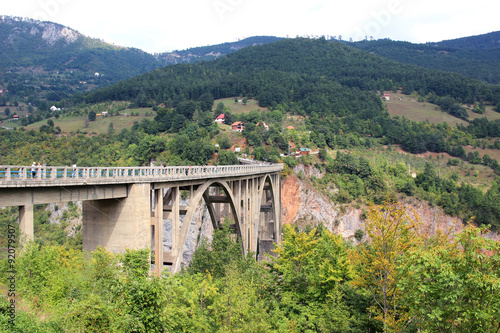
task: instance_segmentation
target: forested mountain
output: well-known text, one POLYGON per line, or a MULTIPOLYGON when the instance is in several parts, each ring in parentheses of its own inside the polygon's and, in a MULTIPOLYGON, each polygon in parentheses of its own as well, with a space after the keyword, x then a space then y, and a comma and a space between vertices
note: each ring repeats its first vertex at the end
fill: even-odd
POLYGON ((496 84, 500 83, 500 31, 487 34, 437 42, 422 44, 416 44, 400 41, 393 41, 388 39, 350 43, 349 45, 374 53, 381 56, 401 62, 420 66, 426 68, 455 72, 490 83, 496 84))
POLYGON ((339 42, 329 42, 324 40, 294 39, 246 48, 221 59, 201 64, 170 66, 152 72, 88 94, 84 99, 91 103, 108 100, 127 100, 136 101, 138 105, 156 102, 176 106, 181 100, 197 100, 204 94, 211 94, 215 99, 240 95, 257 98, 261 106, 274 106, 281 105, 288 109, 296 109, 309 114, 345 116, 364 108, 363 103, 354 102, 359 98, 369 100, 379 106, 367 108, 372 112, 381 112, 380 103, 372 92, 379 90, 396 90, 400 87, 407 92, 418 91, 422 96, 447 97, 462 103, 473 103, 480 100, 497 104, 500 100, 500 88, 460 75, 424 69, 414 66, 404 64, 362 51, 339 42))
POLYGON ((271 36, 255 36, 240 40, 236 42, 230 42, 214 45, 190 48, 185 50, 178 50, 170 52, 157 54, 156 56, 162 64, 169 65, 183 63, 192 63, 200 61, 204 61, 213 60, 219 57, 229 54, 246 47, 270 43, 280 40, 282 38, 271 36))
POLYGON ((86 91, 99 87, 103 87, 134 76, 148 72, 161 66, 154 56, 138 49, 115 46, 104 42, 100 40, 87 37, 70 28, 55 23, 5 16, 0 16, 0 84, 9 91, 11 101, 30 97, 29 101, 35 104, 38 99, 46 99, 50 101, 57 101, 67 97, 77 91, 86 91))
POLYGON ((464 37, 456 39, 449 40, 445 40, 440 42, 435 43, 431 43, 431 44, 442 47, 451 47, 456 48, 476 50, 499 49, 500 47, 500 31, 496 31, 485 34, 473 36, 464 37))

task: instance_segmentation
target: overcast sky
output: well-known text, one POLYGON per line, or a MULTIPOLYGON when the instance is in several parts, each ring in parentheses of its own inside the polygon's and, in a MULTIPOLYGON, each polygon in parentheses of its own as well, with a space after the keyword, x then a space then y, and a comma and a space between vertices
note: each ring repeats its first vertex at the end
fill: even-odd
POLYGON ((357 40, 368 37, 421 42, 437 41, 487 33, 500 30, 498 15, 500 11, 500 2, 489 0, 461 1, 437 0, 351 0, 341 1, 311 0, 143 0, 136 1, 126 0, 119 1, 100 0, 1 0, 0 15, 13 15, 60 23, 76 30, 85 35, 119 45, 139 48, 149 52, 162 52, 235 41, 246 37, 262 35, 288 37, 312 35, 341 36, 345 40, 357 40))

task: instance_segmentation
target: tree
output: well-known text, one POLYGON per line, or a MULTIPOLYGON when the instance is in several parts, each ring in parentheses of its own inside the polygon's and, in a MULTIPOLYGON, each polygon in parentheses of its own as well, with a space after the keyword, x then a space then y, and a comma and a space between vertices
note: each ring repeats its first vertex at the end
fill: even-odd
POLYGON ((11 112, 10 108, 5 108, 4 113, 6 116, 9 116, 11 112))
POLYGON ((219 102, 216 107, 214 115, 215 117, 219 116, 219 115, 224 113, 224 104, 223 102, 219 102))
POLYGON ((384 324, 384 332, 395 331, 405 327, 409 322, 410 316, 405 306, 404 295, 398 288, 398 282, 403 278, 398 269, 402 259, 407 255, 408 251, 416 246, 419 239, 417 235, 418 219, 413 213, 413 217, 409 216, 404 207, 393 204, 385 203, 384 205, 370 207, 365 224, 365 228, 370 240, 370 244, 361 245, 351 251, 351 259, 358 269, 352 285, 365 289, 372 296, 376 306, 371 309, 377 313, 377 318, 384 324))
POLYGON ((232 146, 231 142, 229 138, 226 134, 223 134, 217 139, 217 143, 219 144, 220 149, 228 149, 232 146))
POLYGON ((212 94, 208 93, 205 93, 201 95, 199 99, 199 103, 201 111, 204 112, 211 111, 214 103, 214 98, 212 94))
POLYGON ((322 147, 319 151, 319 157, 324 161, 325 161, 328 155, 327 150, 323 148, 322 147))
POLYGON ((500 328, 499 312, 500 308, 500 243, 485 237, 487 231, 486 227, 479 228, 470 224, 453 238, 448 234, 438 234, 427 240, 425 246, 415 247, 410 250, 399 268, 401 278, 398 283, 411 314, 415 319, 420 330, 431 332, 498 332, 500 328))
POLYGON ((220 150, 218 157, 218 163, 221 165, 235 165, 239 163, 238 159, 235 153, 231 151, 225 150, 221 151, 220 150))
POLYGON ((226 267, 231 263, 241 261, 243 260, 241 248, 241 243, 233 241, 232 233, 229 226, 232 221, 225 219, 221 229, 215 229, 212 242, 210 245, 205 238, 203 238, 201 244, 194 253, 191 263, 187 270, 189 273, 199 273, 204 274, 209 273, 215 277, 223 277, 226 273, 226 267))
POLYGON ((96 114, 95 112, 91 110, 88 114, 88 120, 91 121, 95 121, 96 119, 96 114))
POLYGON ((113 122, 110 122, 109 126, 108 124, 108 128, 107 132, 109 136, 110 135, 114 134, 115 131, 114 128, 113 122))
POLYGON ((290 225, 284 225, 283 241, 275 251, 276 255, 270 264, 271 271, 275 276, 276 290, 273 291, 280 301, 280 305, 289 320, 295 322, 297 331, 326 332, 343 332, 348 330, 350 320, 346 305, 342 297, 342 285, 351 278, 352 269, 349 262, 345 245, 341 236, 333 234, 321 227, 314 228, 308 232, 298 232, 290 225))
POLYGON ((191 100, 187 100, 189 101, 184 101, 180 103, 177 107, 177 111, 181 114, 188 119, 192 119, 193 116, 197 108, 197 103, 191 100))

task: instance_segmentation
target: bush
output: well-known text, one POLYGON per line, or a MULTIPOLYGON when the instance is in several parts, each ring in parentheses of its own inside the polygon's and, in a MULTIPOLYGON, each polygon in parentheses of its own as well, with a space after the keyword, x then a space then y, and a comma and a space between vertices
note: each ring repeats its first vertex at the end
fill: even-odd
POLYGON ((364 235, 364 231, 361 229, 357 229, 354 235, 355 239, 359 241, 361 241, 364 235))

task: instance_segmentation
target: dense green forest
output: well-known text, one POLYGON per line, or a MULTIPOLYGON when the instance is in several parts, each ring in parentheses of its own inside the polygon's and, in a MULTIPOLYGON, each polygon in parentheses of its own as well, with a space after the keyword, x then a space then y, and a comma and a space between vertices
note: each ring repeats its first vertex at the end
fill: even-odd
POLYGON ((473 37, 469 39, 457 39, 457 40, 423 44, 415 44, 408 42, 387 40, 388 39, 350 43, 348 45, 391 59, 404 63, 415 65, 425 68, 453 72, 494 84, 500 84, 500 49, 496 42, 500 33, 496 32, 491 34, 473 37), (491 39, 495 39, 495 43, 491 43, 491 39), (482 40, 486 38, 486 42, 482 40))
MULTIPOLYGON (((252 254, 242 258, 241 247, 227 227, 215 231, 211 245, 204 241, 196 251, 191 265, 172 277, 166 271, 161 278, 150 276, 149 250, 128 250, 122 254, 113 254, 100 247, 87 257, 82 252, 60 246, 42 246, 32 243, 26 245, 15 263, 17 306, 15 325, 9 322, 9 305, 4 298, 0 299, 0 326, 4 332, 260 332, 417 332, 421 331, 470 332, 497 332, 500 326, 499 243, 482 237, 484 230, 469 225, 453 237, 447 233, 428 235, 422 230, 417 217, 407 215, 406 210, 396 205, 371 206, 365 225, 372 242, 354 246, 320 226, 300 232, 290 225, 285 226, 283 240, 266 263, 257 263, 252 254)), ((7 270, 7 261, 3 260, 2 271, 7 270)), ((8 275, 2 274, 2 282, 7 283, 8 275)))

